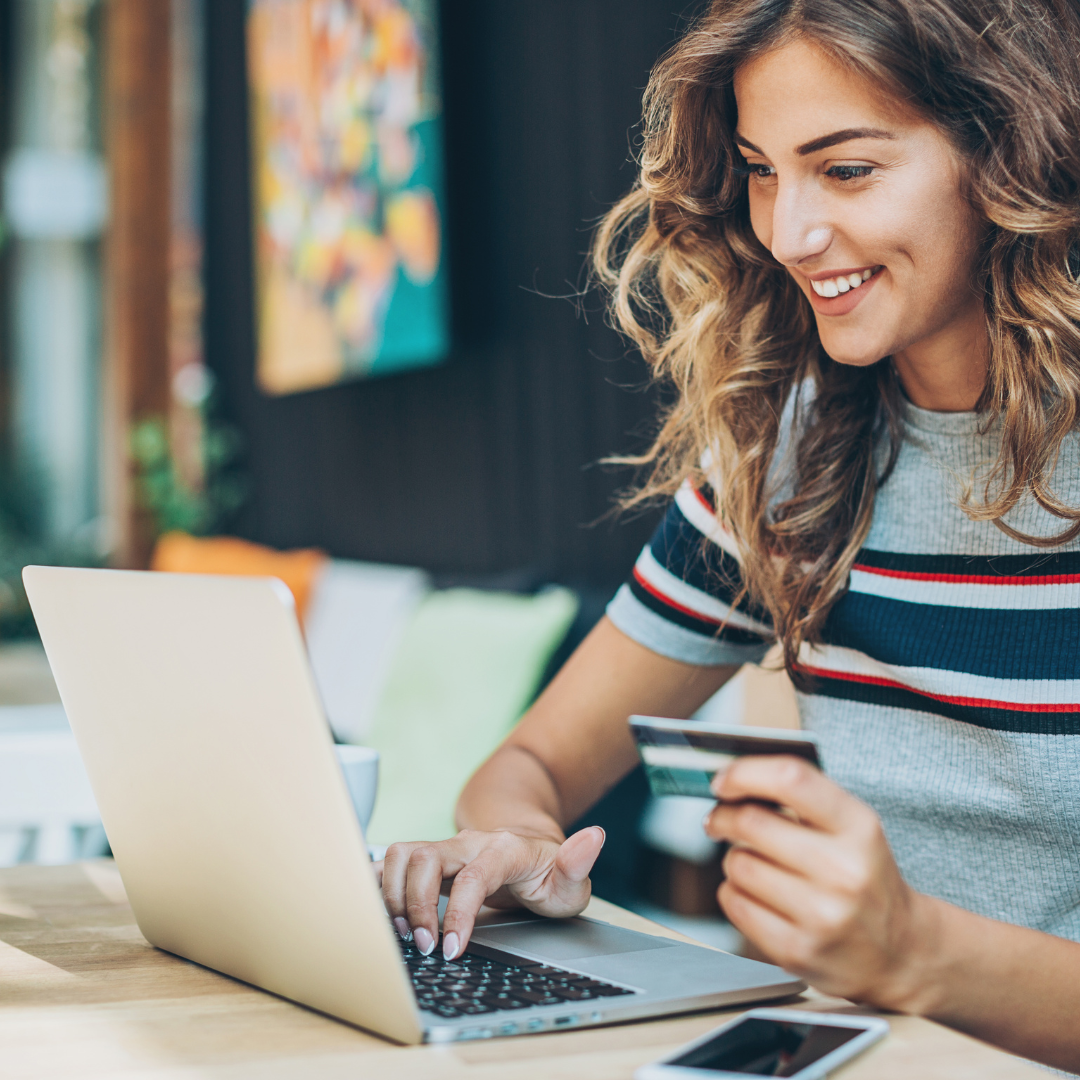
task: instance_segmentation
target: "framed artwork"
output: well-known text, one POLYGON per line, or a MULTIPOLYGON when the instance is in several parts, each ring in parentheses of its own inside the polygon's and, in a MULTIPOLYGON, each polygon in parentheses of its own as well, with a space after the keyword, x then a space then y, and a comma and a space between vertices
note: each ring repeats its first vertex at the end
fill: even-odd
POLYGON ((258 343, 257 381, 268 394, 284 394, 441 362, 448 350, 447 286, 443 253, 441 103, 437 55, 436 0, 249 0, 247 32, 251 99, 258 343))

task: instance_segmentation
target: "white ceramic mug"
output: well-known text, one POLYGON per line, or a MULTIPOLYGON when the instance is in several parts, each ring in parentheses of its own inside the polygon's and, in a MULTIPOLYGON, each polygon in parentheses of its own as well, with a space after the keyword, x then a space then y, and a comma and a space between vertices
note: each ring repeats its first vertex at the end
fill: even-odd
POLYGON ((352 803, 363 830, 367 829, 373 809, 377 791, 379 754, 376 750, 362 746, 338 744, 334 747, 341 766, 352 803))

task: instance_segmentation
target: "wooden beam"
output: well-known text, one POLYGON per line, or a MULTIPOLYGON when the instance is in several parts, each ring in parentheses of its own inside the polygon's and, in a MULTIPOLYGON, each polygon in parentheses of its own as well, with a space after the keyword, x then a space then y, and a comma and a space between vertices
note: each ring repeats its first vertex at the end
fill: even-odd
POLYGON ((110 174, 110 217, 104 256, 105 319, 104 350, 103 501, 114 530, 114 563, 122 567, 147 566, 153 535, 149 518, 136 504, 128 442, 132 422, 151 416, 166 417, 169 410, 170 150, 170 0, 110 0, 105 7, 104 42, 105 64, 104 94, 106 150, 110 174))

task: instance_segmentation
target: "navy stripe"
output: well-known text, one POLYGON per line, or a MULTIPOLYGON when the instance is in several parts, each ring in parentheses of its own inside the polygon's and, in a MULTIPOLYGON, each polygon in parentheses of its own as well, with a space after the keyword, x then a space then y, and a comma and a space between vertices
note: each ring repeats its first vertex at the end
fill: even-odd
POLYGON ((884 570, 912 573, 939 574, 979 577, 1033 577, 1080 574, 1080 552, 1042 553, 991 556, 906 554, 863 549, 855 560, 857 564, 884 570))
POLYGON ((670 607, 643 587, 633 576, 627 583, 633 595, 645 606, 668 621, 708 638, 740 645, 760 645, 764 640, 760 635, 731 626, 725 626, 722 630, 713 622, 695 617, 690 614, 670 607))
POLYGON ((1065 712, 1043 713, 996 708, 962 705, 938 701, 911 690, 858 682, 815 675, 810 681, 806 691, 813 695, 867 704, 929 713, 991 730, 1046 735, 1080 735, 1080 712, 1065 712))
POLYGON ((953 607, 919 604, 850 591, 832 608, 822 635, 824 643, 861 651, 874 659, 890 665, 947 670, 995 678, 1031 680, 1080 678, 1080 609, 1010 610, 953 607))
MULTIPOLYGON (((692 587, 730 606, 742 587, 741 567, 736 559, 722 548, 704 536, 684 515, 676 504, 672 503, 650 540, 650 550, 657 562, 675 576, 692 587)), ((743 596, 734 608, 767 626, 772 622, 768 614, 743 596)))

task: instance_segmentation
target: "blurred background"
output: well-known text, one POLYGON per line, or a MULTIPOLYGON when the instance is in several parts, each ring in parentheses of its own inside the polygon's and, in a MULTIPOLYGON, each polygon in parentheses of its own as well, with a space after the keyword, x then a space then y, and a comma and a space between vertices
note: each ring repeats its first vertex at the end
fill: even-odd
MULTIPOLYGON (((584 290, 586 254, 597 219, 630 187, 641 94, 652 66, 699 7, 676 0, 547 0, 540 4, 449 0, 0 0, 0 137, 3 157, 0 274, 0 862, 57 861, 104 852, 106 842, 18 578, 26 562, 278 574, 293 587, 336 738, 371 744, 382 753, 382 783, 369 838, 380 842, 449 834, 453 794, 593 624, 631 567, 659 512, 613 518, 614 493, 633 478, 598 461, 646 446, 660 401, 641 360, 606 326, 601 297, 584 290), (406 768, 397 747, 468 730, 467 747, 440 782, 439 761, 406 768)), ((589 815, 610 837, 595 878, 597 893, 731 941, 715 911, 716 853, 700 833, 700 807, 651 807, 642 778, 633 774, 589 815)), ((745 677, 710 708, 731 718, 745 711, 745 677)))

